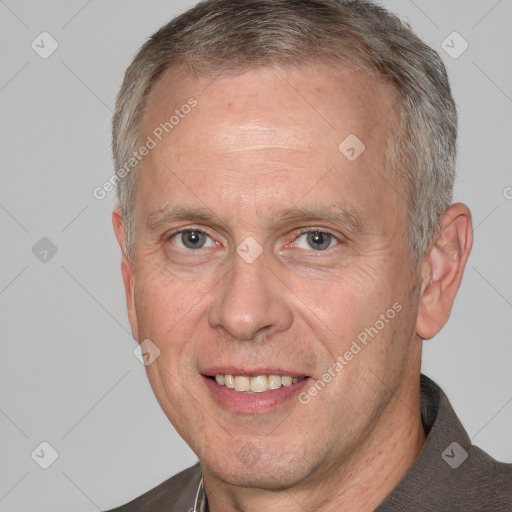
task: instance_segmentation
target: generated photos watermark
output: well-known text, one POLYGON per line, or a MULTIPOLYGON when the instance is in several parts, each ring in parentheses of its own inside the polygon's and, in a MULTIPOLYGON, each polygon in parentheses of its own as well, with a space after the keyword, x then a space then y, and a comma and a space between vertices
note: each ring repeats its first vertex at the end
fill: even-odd
POLYGON ((167 135, 178 126, 182 119, 184 119, 198 104, 197 100, 192 97, 178 109, 177 108, 167 121, 161 123, 153 129, 151 135, 148 135, 145 141, 120 168, 101 185, 94 188, 92 192, 95 199, 99 200, 103 200, 108 194, 114 190, 119 180, 125 178, 164 138, 167 135))
POLYGON ((372 340, 402 311, 403 307, 401 303, 395 302, 385 313, 381 314, 374 324, 364 329, 353 339, 349 348, 343 354, 338 356, 333 364, 324 372, 320 378, 305 391, 301 392, 298 397, 300 403, 306 405, 327 386, 327 384, 333 380, 368 344, 372 340))

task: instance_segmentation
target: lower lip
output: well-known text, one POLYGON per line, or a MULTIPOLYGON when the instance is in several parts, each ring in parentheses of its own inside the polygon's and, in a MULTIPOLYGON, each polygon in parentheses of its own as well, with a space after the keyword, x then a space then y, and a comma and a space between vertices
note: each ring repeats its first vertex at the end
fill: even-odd
POLYGON ((281 386, 280 388, 259 393, 254 393, 238 392, 223 385, 219 385, 216 381, 203 375, 203 380, 216 399, 225 407, 231 410, 242 413, 259 413, 268 411, 276 408, 297 397, 301 390, 309 384, 312 379, 308 377, 300 380, 290 386, 281 386))

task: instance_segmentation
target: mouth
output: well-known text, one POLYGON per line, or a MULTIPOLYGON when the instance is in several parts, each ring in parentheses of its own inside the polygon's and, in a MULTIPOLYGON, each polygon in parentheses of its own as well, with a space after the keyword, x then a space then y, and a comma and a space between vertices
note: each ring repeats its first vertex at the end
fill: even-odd
POLYGON ((244 375, 220 374, 214 376, 210 376, 217 384, 233 390, 237 392, 252 393, 262 393, 278 389, 282 387, 290 387, 306 377, 293 377, 289 375, 274 375, 274 374, 250 376, 244 375))
POLYGON ((222 406, 232 411, 251 414, 265 412, 283 405, 296 397, 312 378, 308 376, 292 372, 276 370, 264 370, 248 372, 237 371, 233 369, 227 370, 219 369, 206 372, 202 375, 204 382, 216 401, 222 406))

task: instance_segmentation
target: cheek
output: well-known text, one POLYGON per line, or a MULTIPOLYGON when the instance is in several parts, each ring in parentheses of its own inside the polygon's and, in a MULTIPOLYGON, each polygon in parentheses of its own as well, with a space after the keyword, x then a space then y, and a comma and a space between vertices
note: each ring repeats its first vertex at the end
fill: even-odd
POLYGON ((357 369, 368 364, 384 367, 395 357, 404 359, 408 344, 414 333, 416 300, 413 287, 402 277, 395 276, 391 269, 376 265, 364 264, 346 269, 330 279, 296 283, 297 304, 303 317, 329 354, 328 360, 341 356, 352 349, 357 355, 348 354, 350 366, 357 373, 357 369), (355 342, 361 347, 360 351, 351 343, 355 342))
POLYGON ((135 273, 135 286, 134 295, 140 336, 159 339, 172 337, 172 332, 180 327, 189 317, 194 315, 201 293, 202 286, 177 279, 167 271, 161 269, 156 265, 140 264, 141 271, 135 273))
POLYGON ((294 292, 296 304, 306 312, 309 310, 309 316, 315 315, 317 322, 323 323, 327 327, 340 328, 344 331, 361 325, 369 321, 391 305, 393 295, 392 288, 384 277, 384 273, 369 266, 362 266, 358 267, 348 266, 333 274, 321 279, 315 279, 297 278, 290 287, 294 292))
POLYGON ((177 279, 166 271, 161 271, 148 265, 143 272, 136 276, 135 285, 135 305, 138 322, 139 340, 149 339, 159 348, 160 354, 153 364, 147 367, 148 375, 152 384, 166 390, 176 388, 178 382, 190 382, 189 379, 197 378, 197 371, 193 364, 195 360, 194 337, 205 338, 198 332, 205 326, 213 285, 209 282, 198 281, 194 282, 184 281, 177 279))

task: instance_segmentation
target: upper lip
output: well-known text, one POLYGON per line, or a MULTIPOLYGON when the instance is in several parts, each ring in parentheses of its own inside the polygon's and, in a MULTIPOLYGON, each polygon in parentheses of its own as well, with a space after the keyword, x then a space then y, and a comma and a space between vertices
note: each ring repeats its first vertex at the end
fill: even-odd
POLYGON ((246 367, 242 368, 228 365, 229 366, 222 366, 210 367, 200 372, 205 376, 226 375, 243 376, 252 377, 266 375, 289 376, 293 378, 307 377, 307 374, 293 370, 289 370, 281 368, 257 367, 250 368, 246 367))

